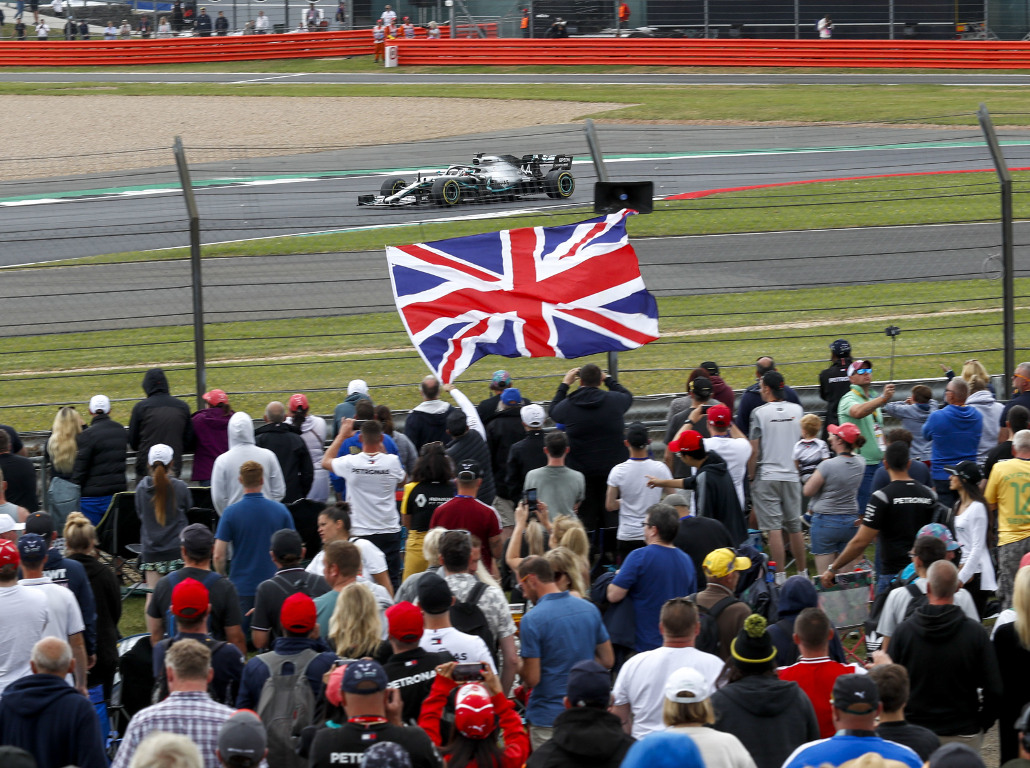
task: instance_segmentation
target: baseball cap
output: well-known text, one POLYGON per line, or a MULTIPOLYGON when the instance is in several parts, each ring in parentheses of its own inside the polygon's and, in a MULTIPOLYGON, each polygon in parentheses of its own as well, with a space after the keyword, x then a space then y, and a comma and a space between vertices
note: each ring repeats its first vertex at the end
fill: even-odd
POLYGON ((722 578, 735 571, 743 571, 749 569, 752 564, 750 558, 737 555, 735 551, 729 548, 721 548, 708 553, 703 562, 703 569, 706 575, 716 578, 722 578))
POLYGON ((346 693, 362 695, 372 694, 386 690, 389 680, 383 668, 377 661, 366 659, 361 659, 347 663, 342 682, 342 690, 346 693))
POLYGON ((148 465, 153 465, 157 462, 167 466, 171 465, 174 457, 174 451, 170 446, 163 444, 155 444, 149 449, 148 456, 148 465))
POLYGON ((666 496, 662 499, 662 503, 665 504, 676 507, 683 506, 690 506, 688 501, 682 494, 674 493, 666 496))
POLYGON ((291 411, 298 410, 308 410, 310 406, 306 394, 298 393, 291 396, 289 400, 288 406, 291 411))
POLYGON ((310 632, 317 623, 317 609, 312 598, 300 591, 291 595, 283 602, 280 614, 280 624, 284 630, 297 634, 305 634, 310 632))
POLYGON ((89 412, 95 414, 103 413, 105 414, 110 413, 111 407, 110 401, 108 397, 104 395, 94 395, 89 402, 89 412))
POLYGON ((690 391, 698 397, 701 398, 706 398, 710 396, 713 388, 712 385, 711 380, 706 377, 700 376, 691 381, 690 391))
POLYGON ((227 404, 229 400, 224 390, 218 389, 213 389, 203 395, 203 398, 209 405, 214 406, 221 404, 227 404))
POLYGON ((838 357, 845 357, 851 354, 851 346, 848 340, 842 339, 838 339, 831 343, 830 346, 831 352, 838 357))
POLYGON ((959 545, 952 536, 948 528, 944 525, 940 523, 930 523, 919 529, 916 536, 916 540, 922 537, 926 536, 938 539, 944 542, 948 551, 953 551, 959 549, 959 545))
POLYGON ((21 560, 18 547, 11 541, 5 539, 0 541, 0 566, 9 565, 19 565, 21 560))
POLYGON ((730 426, 732 419, 732 411, 724 404, 720 404, 710 407, 705 414, 709 424, 724 428, 730 426))
POLYGON ((838 677, 834 683, 831 696, 831 702, 834 707, 850 714, 862 715, 874 713, 880 701, 877 685, 868 675, 854 674, 846 674, 838 677))
POLYGON ((952 742, 944 745, 932 753, 927 764, 930 768, 983 768, 984 762, 980 754, 968 745, 956 742, 952 742))
POLYGON ((610 672, 594 660, 590 659, 579 662, 572 667, 568 676, 566 695, 571 706, 575 708, 592 706, 606 709, 610 702, 611 689, 610 672))
POLYGON ((209 555, 213 549, 214 539, 213 533, 205 524, 195 523, 184 528, 180 535, 180 543, 187 553, 200 557, 209 555))
POLYGON ((48 553, 46 541, 42 536, 32 533, 28 533, 21 536, 17 544, 18 552, 22 560, 33 562, 39 561, 45 559, 48 553))
POLYGON ((853 361, 848 367, 847 374, 849 377, 855 375, 858 371, 867 369, 871 370, 873 366, 871 361, 867 360, 853 361))
POLYGON ((299 558, 303 556, 303 541, 299 533, 293 529, 280 529, 273 534, 270 547, 274 555, 278 558, 290 557, 291 556, 299 558))
POLYGON ((418 641, 422 636, 424 629, 424 622, 422 612, 417 606, 408 601, 402 601, 391 606, 384 612, 388 622, 389 636, 401 642, 409 643, 418 641))
POLYGON ((505 370, 498 370, 492 375, 491 382, 492 385, 503 385, 508 388, 512 382, 512 378, 509 372, 505 370))
POLYGON ((464 737, 472 739, 484 739, 496 729, 497 723, 494 709, 489 691, 482 685, 478 683, 470 683, 463 685, 458 691, 455 701, 454 726, 464 737))
POLYGON ((368 393, 368 385, 366 381, 359 379, 349 381, 347 392, 348 396, 357 393, 367 395, 368 393))
POLYGON ((219 752, 223 760, 227 762, 234 757, 248 758, 253 766, 257 766, 265 756, 267 741, 266 729, 259 716, 251 710, 241 709, 224 721, 219 730, 217 743, 219 752))
POLYGON ((854 444, 861 433, 859 428, 853 423, 849 422, 841 425, 831 424, 826 427, 828 433, 832 434, 837 436, 845 442, 850 444, 854 444))
POLYGON ((420 577, 417 586, 417 593, 420 607, 423 612, 432 615, 437 615, 448 612, 453 602, 453 595, 446 581, 435 573, 428 573, 420 577))
POLYGON ((457 470, 457 479, 462 482, 471 482, 483 476, 479 463, 473 460, 466 460, 459 463, 457 470))
POLYGON ((626 433, 626 440, 633 448, 644 448, 649 442, 649 434, 645 425, 640 422, 633 422, 628 427, 626 433))
POLYGON ((55 530, 51 515, 45 512, 34 512, 27 517, 25 522, 23 528, 27 533, 37 534, 48 540, 55 530))
POLYGON ((537 428, 541 427, 546 419, 546 414, 542 406, 535 404, 531 404, 523 407, 520 411, 521 419, 525 425, 533 428, 537 428))
POLYGON ((719 375, 720 371, 719 366, 714 362, 710 361, 706 361, 701 363, 699 367, 702 368, 712 375, 719 375))
POLYGON ((13 531, 23 531, 25 527, 25 523, 16 523, 14 519, 9 515, 5 514, 0 514, 0 534, 4 534, 13 531))
POLYGON ((200 582, 191 578, 185 578, 172 589, 171 610, 176 617, 186 619, 194 619, 208 610, 210 600, 208 589, 200 582))
POLYGON ((671 702, 688 704, 701 702, 709 698, 709 684, 702 673, 691 667, 683 667, 674 671, 665 682, 664 695, 667 700, 671 702))
POLYGON ((363 753, 361 761, 361 768, 412 768, 412 762, 410 754, 401 744, 394 742, 379 742, 371 746, 363 753))
POLYGON ((956 465, 950 466, 945 466, 944 470, 953 475, 957 476, 965 482, 972 484, 979 484, 983 477, 979 467, 974 461, 963 461, 956 465))
POLYGON ((509 387, 504 390, 501 395, 501 403, 507 405, 512 405, 521 403, 522 399, 521 393, 519 389, 513 387, 509 387))
POLYGON ((689 453, 704 451, 703 437, 699 432, 692 430, 685 430, 679 434, 679 436, 668 444, 668 450, 674 453, 688 452, 689 453))

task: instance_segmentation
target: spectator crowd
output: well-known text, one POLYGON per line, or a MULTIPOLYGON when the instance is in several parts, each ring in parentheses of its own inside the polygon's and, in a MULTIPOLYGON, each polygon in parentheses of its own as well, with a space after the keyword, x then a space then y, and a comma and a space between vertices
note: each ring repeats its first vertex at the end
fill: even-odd
POLYGON ((737 395, 710 361, 693 368, 662 425, 626 421, 635 395, 594 363, 568 370, 548 404, 529 402, 506 371, 496 371, 481 402, 428 375, 401 428, 368 381, 354 379, 329 420, 313 414, 306 394, 268 403, 259 420, 233 408, 228 392, 212 389, 197 412, 172 394, 163 370, 148 370, 127 422, 105 394, 88 399, 88 423, 73 405, 59 408, 42 452, 46 494, 16 426, 0 425, 0 766, 99 768, 328 768, 335 765, 506 768, 684 766, 691 768, 980 767, 986 733, 997 723, 999 766, 1027 768, 1030 754, 1030 475, 1030 362, 1012 372, 1012 398, 1001 403, 985 368, 975 359, 946 374, 943 403, 923 384, 902 399, 893 383, 874 385, 874 365, 838 338, 817 387, 827 409, 809 414, 771 356, 756 359, 753 384, 737 395), (118 631, 125 591, 145 593, 145 633, 123 639, 118 631))

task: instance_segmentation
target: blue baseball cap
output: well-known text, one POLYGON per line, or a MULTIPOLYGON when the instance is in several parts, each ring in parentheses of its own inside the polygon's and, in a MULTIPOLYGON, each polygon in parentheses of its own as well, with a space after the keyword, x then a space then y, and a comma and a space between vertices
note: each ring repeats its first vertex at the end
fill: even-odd
POLYGON ((501 397, 501 403, 507 405, 522 404, 522 397, 519 389, 513 387, 509 387, 502 392, 501 397))
POLYGON ((389 680, 383 668, 377 661, 362 659, 348 663, 344 672, 342 683, 342 688, 344 692, 353 694, 364 695, 372 694, 386 690, 389 680))
POLYGON ((21 536, 18 542, 18 550, 22 560, 26 560, 31 562, 41 560, 46 558, 48 551, 47 542, 40 534, 29 533, 21 536))

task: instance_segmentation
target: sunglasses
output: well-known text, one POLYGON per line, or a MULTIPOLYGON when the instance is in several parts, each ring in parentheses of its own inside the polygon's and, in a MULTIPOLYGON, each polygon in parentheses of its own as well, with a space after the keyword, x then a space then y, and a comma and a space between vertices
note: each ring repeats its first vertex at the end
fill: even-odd
POLYGON ((862 368, 864 369, 859 369, 854 372, 857 374, 869 374, 872 372, 872 368, 862 368))

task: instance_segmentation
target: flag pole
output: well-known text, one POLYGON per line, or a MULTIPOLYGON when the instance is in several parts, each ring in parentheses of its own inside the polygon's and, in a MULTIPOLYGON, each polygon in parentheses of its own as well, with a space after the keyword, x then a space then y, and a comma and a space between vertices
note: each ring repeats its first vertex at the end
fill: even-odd
MULTIPOLYGON (((609 180, 602 153, 600 147, 593 119, 586 119, 585 124, 585 131, 587 144, 593 161, 598 181, 605 183, 609 180)), ((608 351, 607 356, 607 367, 609 375, 614 378, 618 379, 618 351, 608 351)))

